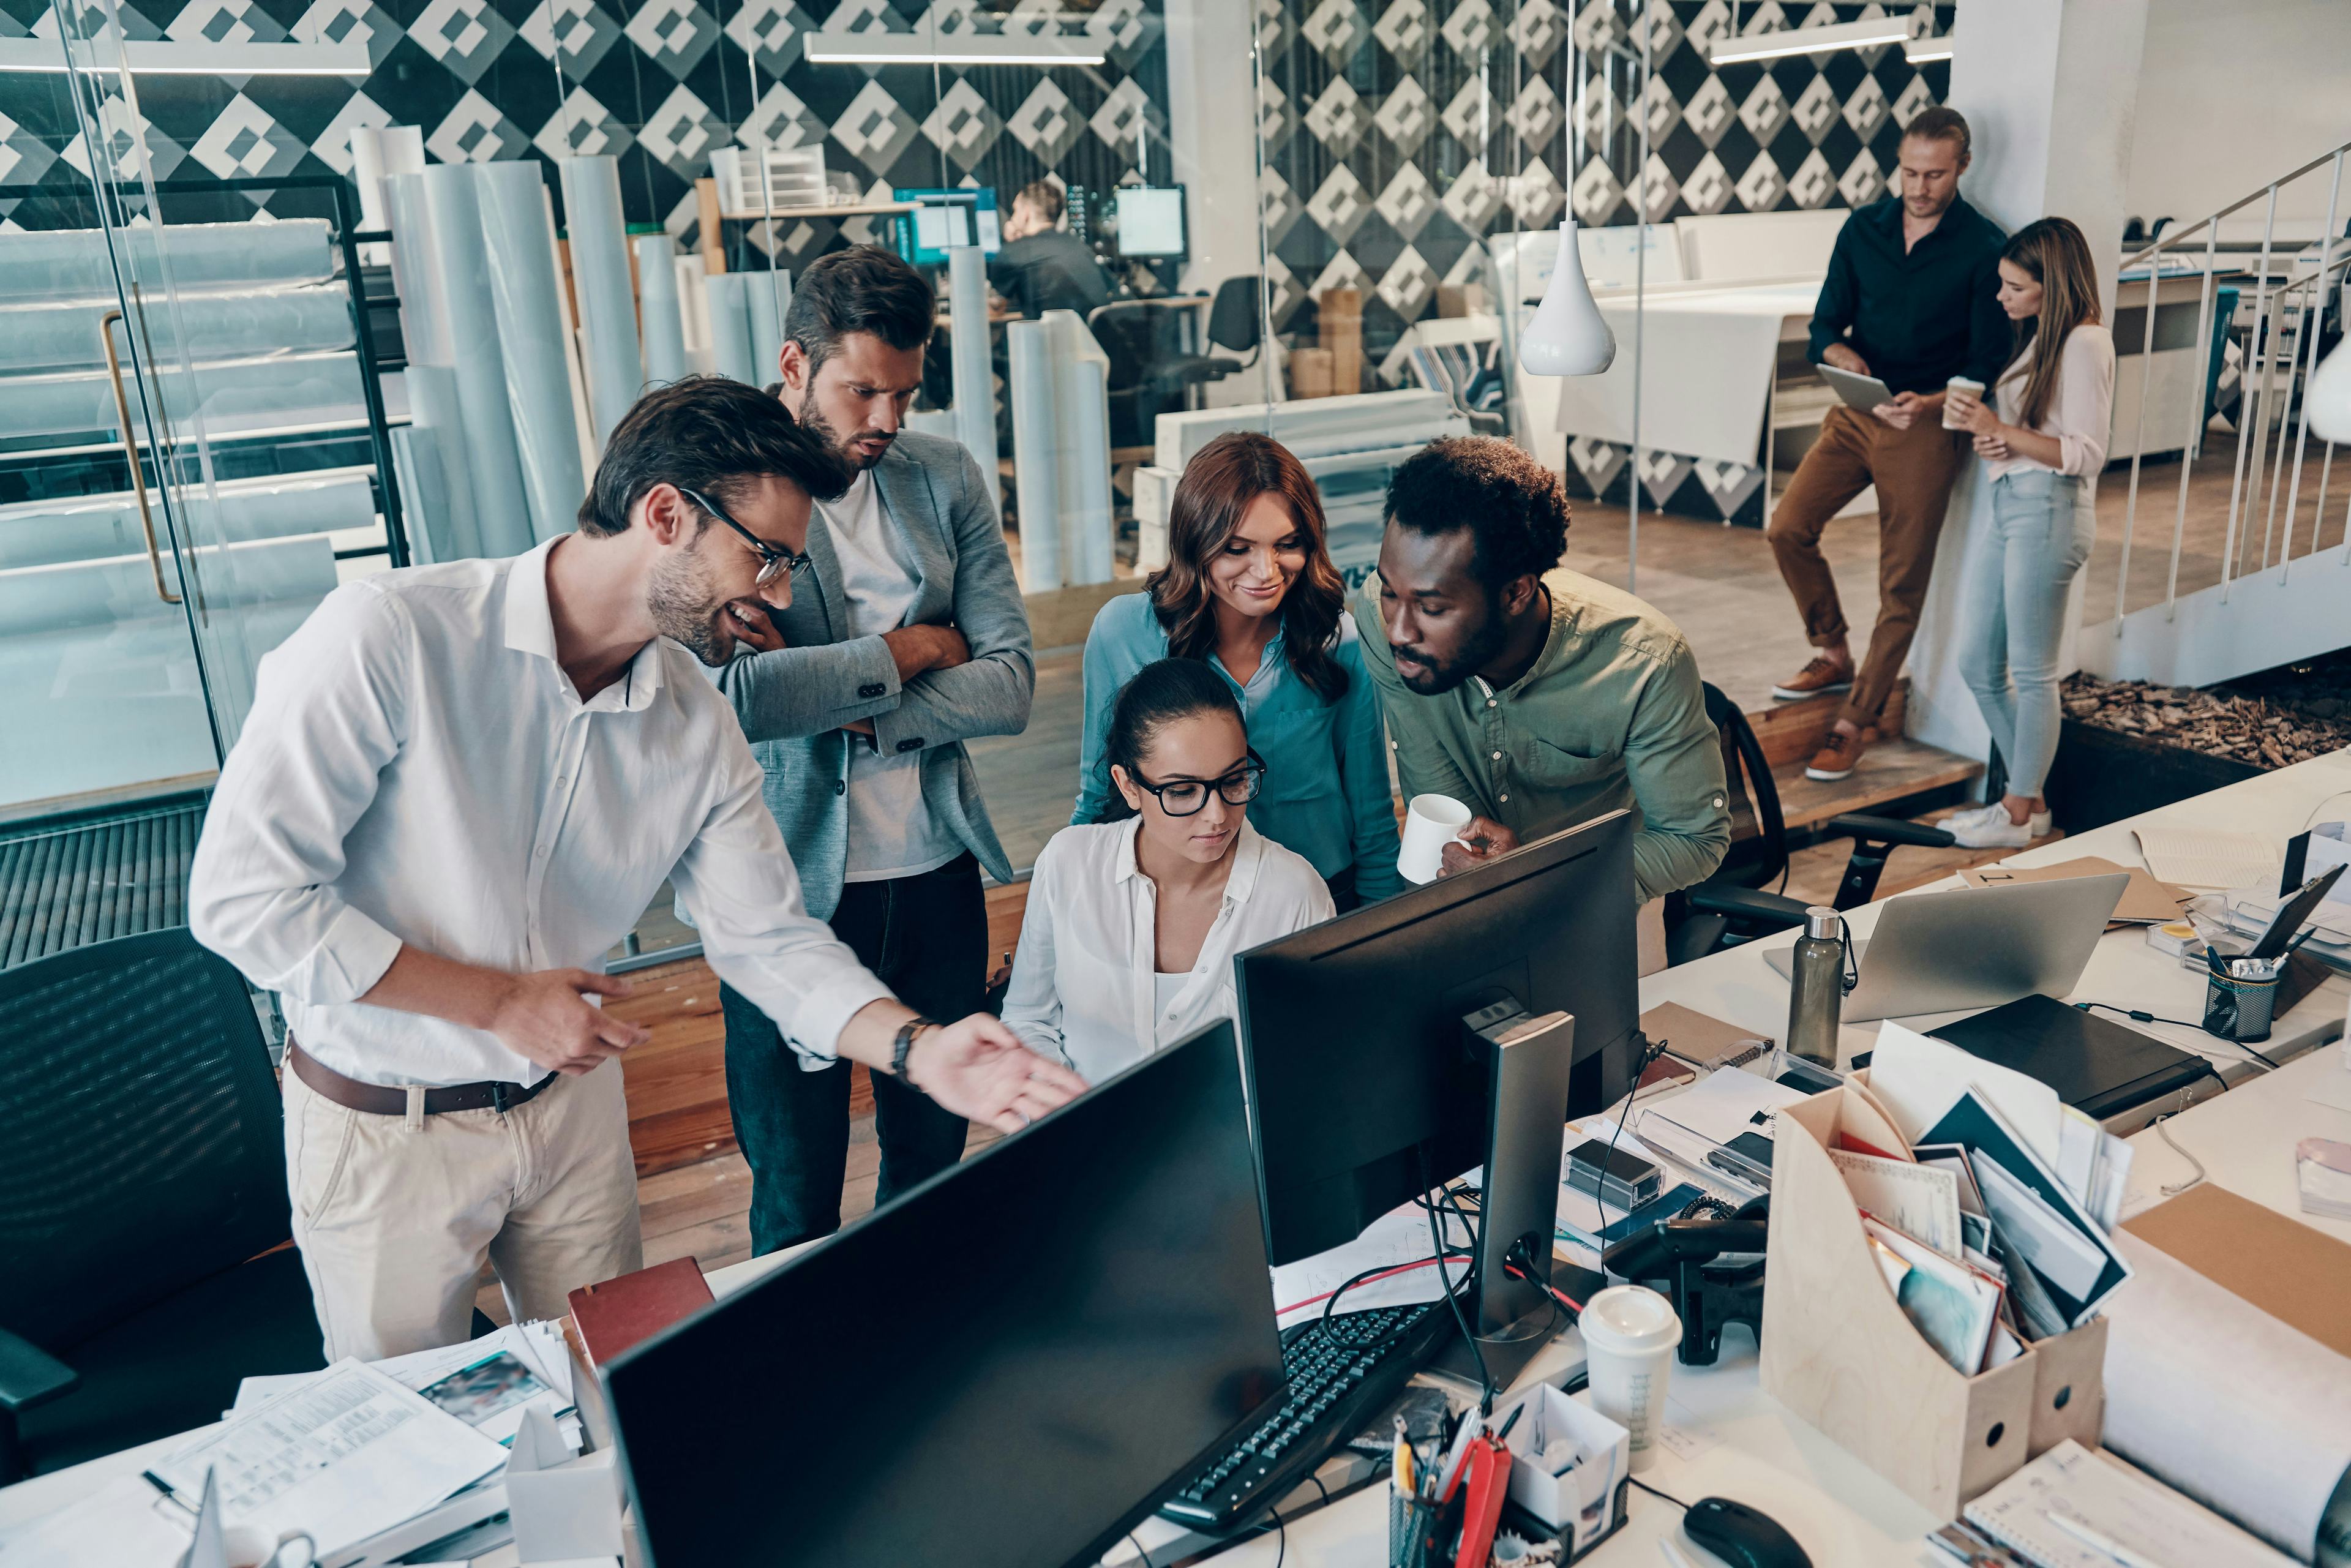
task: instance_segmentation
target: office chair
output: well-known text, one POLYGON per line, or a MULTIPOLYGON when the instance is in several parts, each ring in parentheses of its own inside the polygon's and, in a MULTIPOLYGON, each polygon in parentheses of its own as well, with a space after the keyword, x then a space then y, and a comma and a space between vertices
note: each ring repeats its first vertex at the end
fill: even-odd
MULTIPOLYGON (((1667 897, 1667 963, 1676 964, 1804 923, 1805 903, 1765 889, 1768 883, 1783 882, 1790 863, 1784 821, 1770 764, 1746 716, 1711 683, 1702 685, 1708 717, 1719 727, 1733 837, 1723 862, 1708 880, 1667 897)), ((1844 911, 1871 901, 1894 846, 1949 847, 1956 841, 1947 831, 1867 814, 1847 813, 1830 818, 1819 830, 1822 837, 1850 837, 1855 842, 1833 906, 1844 911)))
POLYGON ((9 1020, 0 1067, 0 1251, 9 1264, 0 1274, 0 1484, 218 1420, 246 1375, 313 1371, 324 1365, 320 1333, 299 1258, 291 1247, 281 1104, 259 1021, 242 979, 181 927, 104 942, 0 971, 0 1017, 9 1020))

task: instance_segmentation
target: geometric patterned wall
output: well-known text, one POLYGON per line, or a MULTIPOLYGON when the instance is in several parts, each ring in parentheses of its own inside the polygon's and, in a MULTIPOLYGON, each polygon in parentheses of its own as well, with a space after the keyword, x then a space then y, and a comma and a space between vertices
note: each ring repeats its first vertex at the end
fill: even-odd
MULTIPOLYGON (((1554 226, 1572 193, 1579 223, 1590 226, 1635 223, 1641 119, 1649 131, 1648 217, 1861 205, 1886 194, 1903 125, 1948 89, 1948 64, 1909 65, 1899 45, 1712 68, 1706 50, 1732 26, 1726 0, 1259 0, 1259 40, 1267 68, 1259 103, 1266 166, 1260 181, 1278 326, 1306 324, 1301 307, 1326 287, 1361 289, 1372 354, 1432 307, 1436 286, 1482 277, 1481 240, 1493 233, 1554 226), (1579 170, 1563 172, 1571 26, 1583 79, 1579 170), (1654 80, 1641 103, 1636 61, 1642 26, 1648 28, 1654 80)), ((1716 465, 1700 476, 1690 459, 1645 453, 1646 486, 1657 504, 1741 514, 1761 485, 1760 470, 1716 465)), ((1914 30, 1944 30, 1931 6, 1762 3, 1740 7, 1741 35, 1919 11, 1914 30)), ((1571 455, 1592 490, 1619 486, 1629 452, 1601 442, 1579 442, 1571 455)))
MULTIPOLYGON (((629 221, 663 224, 685 245, 697 240, 692 181, 708 172, 708 152, 750 124, 778 146, 824 142, 827 167, 853 172, 861 188, 991 184, 1003 195, 1050 172, 1074 184, 1108 185, 1135 163, 1138 126, 1147 129, 1155 177, 1165 178, 1165 47, 1160 0, 1020 0, 1008 26, 1038 9, 1084 14, 1084 32, 1105 47, 1102 67, 947 68, 809 65, 801 39, 820 24, 901 33, 998 7, 961 0, 117 0, 128 37, 365 42, 374 69, 367 78, 141 77, 137 120, 118 97, 108 101, 116 159, 142 134, 159 180, 350 172, 349 133, 355 125, 418 124, 432 161, 550 158, 569 152, 617 155, 629 221)), ((87 180, 89 162, 57 78, 13 75, 0 101, 0 183, 68 186, 87 180)), ((759 238, 789 267, 841 244, 875 236, 864 222, 799 224, 759 238)), ((56 37, 47 0, 0 0, 0 35, 56 37)), ((17 193, 0 199, 0 221, 41 221, 17 193)))

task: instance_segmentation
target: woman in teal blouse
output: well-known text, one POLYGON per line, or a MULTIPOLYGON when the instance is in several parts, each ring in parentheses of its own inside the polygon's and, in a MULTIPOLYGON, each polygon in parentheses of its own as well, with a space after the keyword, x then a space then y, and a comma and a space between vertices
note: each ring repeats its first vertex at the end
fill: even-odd
POLYGON ((1311 476, 1287 449, 1262 434, 1234 431, 1211 441, 1186 467, 1170 506, 1168 565, 1147 579, 1144 592, 1115 597, 1096 615, 1082 656, 1085 710, 1075 823, 1101 821, 1113 796, 1102 751, 1119 689, 1144 665, 1169 656, 1204 661, 1232 686, 1243 708, 1249 744, 1267 764, 1261 792, 1251 807, 1252 824, 1266 837, 1307 859, 1324 879, 1340 911, 1399 892, 1397 834, 1383 724, 1374 689, 1364 673, 1354 624, 1343 608, 1344 586, 1328 555, 1321 500, 1311 476))

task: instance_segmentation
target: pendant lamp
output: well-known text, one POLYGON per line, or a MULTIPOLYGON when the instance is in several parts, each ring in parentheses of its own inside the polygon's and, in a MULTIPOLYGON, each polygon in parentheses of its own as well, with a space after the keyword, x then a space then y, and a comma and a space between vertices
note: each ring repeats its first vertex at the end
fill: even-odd
MULTIPOLYGON (((2330 443, 2351 443, 2351 340, 2341 343, 2316 367, 2304 392, 2307 431, 2330 443)), ((2346 276, 2345 306, 2351 308, 2351 276, 2346 276)))
POLYGON ((1616 346, 1613 332, 1596 307, 1583 272, 1573 209, 1561 223, 1558 255, 1545 293, 1519 345, 1519 358, 1522 370, 1531 374, 1560 377, 1591 375, 1605 371, 1613 362, 1616 346))

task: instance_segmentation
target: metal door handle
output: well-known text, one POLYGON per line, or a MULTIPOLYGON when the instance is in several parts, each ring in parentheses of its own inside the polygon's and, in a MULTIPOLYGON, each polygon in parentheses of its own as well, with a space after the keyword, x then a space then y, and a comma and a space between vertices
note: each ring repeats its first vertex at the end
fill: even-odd
POLYGON ((124 319, 121 310, 109 310, 101 317, 100 336, 119 415, 123 447, 127 458, 138 514, 141 524, 156 591, 164 603, 180 604, 181 598, 170 591, 165 582, 141 461, 111 329, 112 324, 124 319))

